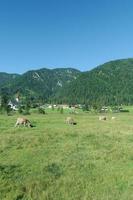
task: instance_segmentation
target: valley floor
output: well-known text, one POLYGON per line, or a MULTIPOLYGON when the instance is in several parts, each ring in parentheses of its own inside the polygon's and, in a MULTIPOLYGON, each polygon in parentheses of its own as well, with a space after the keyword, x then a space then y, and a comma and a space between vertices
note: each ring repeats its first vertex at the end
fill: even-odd
POLYGON ((108 114, 108 119, 105 121, 98 121, 98 114, 82 113, 82 112, 75 115, 63 114, 53 111, 46 115, 36 114, 34 113, 26 117, 30 119, 35 126, 34 128, 21 127, 13 128, 17 117, 16 115, 10 116, 0 115, 0 199, 5 200, 18 200, 22 199, 27 200, 133 200, 133 114, 131 113, 108 114), (73 126, 65 123, 65 118, 68 116, 72 116, 77 121, 77 125, 73 126), (115 120, 111 120, 112 116, 116 116, 115 120))

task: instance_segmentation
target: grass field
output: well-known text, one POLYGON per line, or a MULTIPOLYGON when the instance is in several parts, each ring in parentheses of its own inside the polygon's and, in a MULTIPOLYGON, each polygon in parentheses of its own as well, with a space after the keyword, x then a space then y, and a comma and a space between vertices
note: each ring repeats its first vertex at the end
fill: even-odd
POLYGON ((28 116, 35 126, 34 128, 19 127, 13 128, 16 121, 17 115, 10 116, 0 115, 0 200, 85 200, 133 200, 133 112, 114 114, 108 114, 108 121, 98 121, 98 114, 80 113, 76 115, 72 115, 77 122, 76 126, 64 124, 65 118, 70 115, 66 113, 62 114, 54 111, 47 114, 48 115, 43 115, 34 113, 28 116), (111 115, 116 116, 116 120, 111 120, 111 115))

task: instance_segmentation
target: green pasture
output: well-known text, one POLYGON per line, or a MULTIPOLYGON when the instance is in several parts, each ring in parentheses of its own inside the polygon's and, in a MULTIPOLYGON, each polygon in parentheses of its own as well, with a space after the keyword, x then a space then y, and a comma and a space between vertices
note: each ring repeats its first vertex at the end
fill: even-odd
POLYGON ((133 112, 125 113, 114 113, 107 114, 107 121, 98 121, 99 114, 93 113, 87 113, 79 112, 75 115, 71 115, 67 112, 62 113, 55 111, 47 111, 46 115, 39 114, 34 111, 31 115, 25 116, 36 126, 32 128, 22 127, 13 128, 18 116, 21 116, 17 114, 10 116, 0 115, 0 200, 84 200, 133 200, 133 112), (76 126, 65 124, 65 120, 67 116, 72 116, 78 124, 76 126), (112 116, 116 116, 116 119, 112 120, 112 116))

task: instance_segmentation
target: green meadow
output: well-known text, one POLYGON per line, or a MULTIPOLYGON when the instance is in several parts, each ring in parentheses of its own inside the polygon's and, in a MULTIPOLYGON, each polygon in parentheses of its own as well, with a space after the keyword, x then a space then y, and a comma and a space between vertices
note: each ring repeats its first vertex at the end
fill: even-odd
POLYGON ((46 115, 38 114, 34 112, 30 115, 26 116, 36 126, 32 128, 24 127, 13 127, 19 114, 11 115, 13 116, 0 115, 0 200, 84 200, 133 200, 133 108, 130 113, 123 113, 107 114, 108 118, 106 121, 98 121, 99 114, 80 112, 74 115, 66 113, 61 114, 56 110, 52 111, 48 111, 46 115), (69 125, 65 123, 66 116, 71 116, 77 121, 77 125, 69 125), (116 119, 112 120, 112 116, 116 116, 116 119))

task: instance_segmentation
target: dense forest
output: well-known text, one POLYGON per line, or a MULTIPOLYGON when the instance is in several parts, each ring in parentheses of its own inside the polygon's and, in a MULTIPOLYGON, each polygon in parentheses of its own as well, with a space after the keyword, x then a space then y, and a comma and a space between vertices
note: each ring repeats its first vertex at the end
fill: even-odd
POLYGON ((33 100, 38 102, 41 98, 45 102, 60 103, 77 104, 100 105, 110 105, 133 104, 133 59, 124 59, 112 61, 99 66, 90 71, 85 72, 81 72, 78 70, 70 68, 46 69, 35 70, 29 71, 21 75, 16 74, 12 74, 0 73, 0 92, 4 91, 8 92, 9 96, 13 97, 18 91, 20 95, 23 98, 27 96, 33 100))
POLYGON ((26 98, 30 99, 30 100, 38 102, 39 101, 45 102, 49 102, 51 101, 51 97, 55 95, 64 85, 68 85, 69 83, 77 78, 81 72, 79 70, 70 68, 66 68, 50 69, 43 68, 43 69, 29 71, 21 75, 15 74, 0 73, 0 94, 6 93, 12 98, 19 94, 21 98, 21 99, 26 98))
POLYGON ((96 104, 101 105, 114 105, 129 104, 133 104, 133 59, 124 59, 122 60, 118 60, 109 62, 99 66, 94 69, 90 71, 81 73, 79 77, 75 80, 70 83, 68 88, 67 86, 61 89, 55 98, 56 100, 60 99, 60 101, 70 103, 79 103, 83 104, 86 103, 92 105, 96 104))

